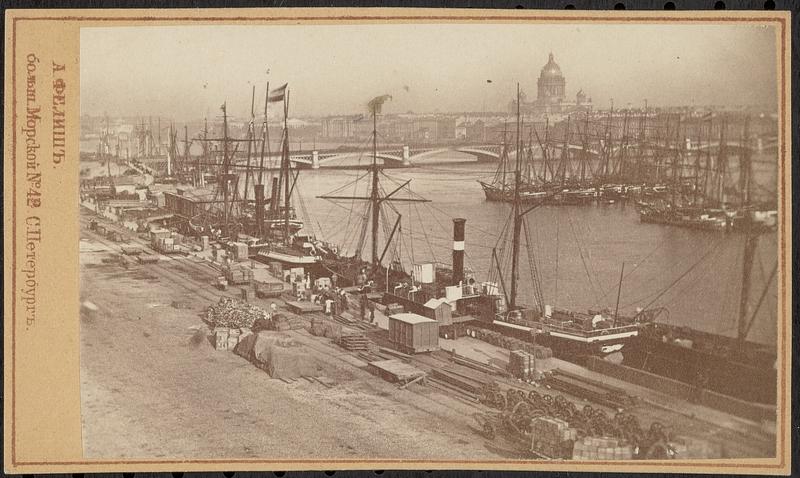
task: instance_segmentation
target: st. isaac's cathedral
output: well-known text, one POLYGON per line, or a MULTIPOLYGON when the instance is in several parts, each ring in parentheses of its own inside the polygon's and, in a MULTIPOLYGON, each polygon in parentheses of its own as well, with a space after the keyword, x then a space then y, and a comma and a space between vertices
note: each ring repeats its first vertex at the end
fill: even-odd
MULTIPOLYGON (((525 94, 521 92, 521 101, 520 110, 522 114, 539 116, 544 115, 553 115, 558 116, 581 111, 588 111, 592 109, 592 101, 582 90, 578 91, 574 101, 566 99, 566 81, 559 66, 555 61, 551 52, 548 61, 541 70, 537 83, 537 96, 535 100, 527 102, 525 94)), ((509 105, 510 112, 515 113, 517 109, 516 100, 512 100, 509 105)))

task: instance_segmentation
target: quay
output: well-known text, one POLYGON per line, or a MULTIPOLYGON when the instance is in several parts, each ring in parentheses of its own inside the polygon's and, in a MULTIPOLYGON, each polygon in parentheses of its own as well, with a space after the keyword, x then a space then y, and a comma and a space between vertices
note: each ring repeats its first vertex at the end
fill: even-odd
MULTIPOLYGON (((536 359, 531 380, 520 380, 508 374, 509 350, 471 337, 439 338, 437 351, 410 355, 396 350, 388 335, 391 311, 375 303, 373 322, 359 320, 357 294, 346 293, 350 319, 334 317, 308 302, 297 302, 291 284, 285 283, 282 296, 259 298, 247 284, 219 289, 216 283, 224 268, 222 261, 193 239, 184 238, 184 254, 167 254, 154 248, 150 241, 122 225, 81 207, 81 407, 94 413, 84 415, 85 456, 98 457, 135 452, 139 457, 189 457, 213 451, 219 457, 268 457, 278 459, 326 456, 419 459, 539 459, 555 452, 541 443, 521 445, 492 421, 503 412, 487 400, 486 385, 495 387, 494 399, 526 403, 518 397, 560 396, 567 409, 591 410, 611 418, 620 414, 636 417, 643 431, 661 423, 678 458, 765 458, 775 455, 774 414, 761 417, 714 408, 700 400, 624 380, 624 375, 609 376, 603 366, 587 368, 553 357, 536 359), (213 328, 203 321, 207 308, 223 298, 241 300, 246 297, 248 306, 256 307, 302 325, 262 334, 289 344, 286 354, 303 351, 294 366, 310 371, 293 378, 275 378, 233 350, 243 339, 236 338, 231 350, 216 349, 213 328), (348 350, 333 336, 364 336, 371 345, 368 350, 348 350), (617 407, 596 397, 608 392, 624 398, 617 407), (129 258, 133 255, 155 256, 159 260, 142 263, 129 258), (112 439, 120 425, 127 431, 124 443, 112 439), (401 376, 400 384, 382 379, 385 374, 401 376), (559 391, 556 380, 561 370, 564 380, 559 391)), ((265 264, 246 260, 241 266, 253 269, 253 281, 282 282, 265 264)), ((602 459, 628 459, 608 446, 590 451, 588 439, 574 452, 577 459, 597 452, 602 459)), ((561 426, 538 417, 536 430, 561 426)))

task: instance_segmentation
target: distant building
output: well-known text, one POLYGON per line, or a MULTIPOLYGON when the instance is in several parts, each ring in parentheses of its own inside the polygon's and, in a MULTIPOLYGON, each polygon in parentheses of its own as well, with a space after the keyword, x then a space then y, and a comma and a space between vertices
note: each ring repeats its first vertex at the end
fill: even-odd
POLYGON ((455 139, 459 140, 476 141, 484 141, 486 138, 486 129, 485 124, 481 119, 474 121, 462 121, 456 126, 455 133, 455 139))
MULTIPOLYGON (((520 110, 521 114, 539 116, 555 114, 560 115, 583 111, 592 111, 592 100, 581 89, 577 93, 574 101, 568 100, 566 96, 566 81, 559 66, 555 61, 552 53, 550 53, 548 61, 541 70, 537 83, 537 96, 535 100, 528 102, 525 95, 521 93, 520 110)), ((509 107, 510 113, 516 113, 517 109, 516 98, 510 102, 509 107)))

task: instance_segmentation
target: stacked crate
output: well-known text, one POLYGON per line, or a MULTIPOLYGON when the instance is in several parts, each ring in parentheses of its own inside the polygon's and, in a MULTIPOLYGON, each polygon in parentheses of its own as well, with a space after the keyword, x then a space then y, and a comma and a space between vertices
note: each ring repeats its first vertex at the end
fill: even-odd
POLYGON ((218 327, 214 329, 215 347, 216 350, 233 350, 239 343, 244 338, 251 333, 249 328, 238 328, 218 327))
POLYGON ((247 284, 251 282, 253 278, 253 273, 251 269, 243 266, 237 267, 230 267, 226 269, 226 277, 229 283, 234 284, 247 284))
POLYGON ((572 454, 571 444, 577 439, 577 430, 570 427, 566 421, 552 417, 538 417, 533 419, 531 423, 532 437, 532 452, 552 458, 569 458, 572 454))
POLYGON ((633 459, 633 446, 622 443, 620 439, 608 437, 584 437, 583 439, 576 442, 573 449, 573 459, 582 460, 628 460, 633 459))
POLYGON ((514 350, 509 353, 508 373, 509 372, 515 377, 524 379, 534 376, 535 372, 535 358, 533 354, 520 350, 514 350))

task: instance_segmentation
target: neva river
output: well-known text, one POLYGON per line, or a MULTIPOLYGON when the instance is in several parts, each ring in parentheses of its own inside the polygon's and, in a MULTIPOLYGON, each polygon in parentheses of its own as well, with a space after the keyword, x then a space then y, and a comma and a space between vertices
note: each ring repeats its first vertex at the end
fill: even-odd
MULTIPOLYGON (((594 307, 614 309, 621 267, 626 263, 620 301, 620 313, 633 313, 637 307, 664 307, 670 312, 667 321, 713 332, 736 336, 743 261, 743 235, 735 233, 728 234, 640 223, 634 204, 615 203, 586 206, 544 206, 529 213, 527 217, 530 243, 538 268, 545 303, 582 311, 594 307)), ((426 203, 393 202, 396 212, 386 208, 386 228, 391 229, 399 211, 403 216, 399 249, 403 263, 434 261, 450 264, 452 243, 452 217, 466 218, 466 266, 474 270, 477 281, 497 280, 497 271, 490 271, 493 246, 502 249, 501 232, 509 220, 511 205, 486 201, 478 179, 492 179, 495 165, 472 163, 385 170, 390 179, 382 178, 383 192, 388 193, 410 178, 412 192, 432 202, 426 203)), ((368 196, 369 181, 366 170, 302 170, 297 188, 300 200, 295 203, 298 213, 317 236, 351 250, 358 244, 366 202, 345 200, 332 203, 316 196, 332 193, 341 196, 368 196)), ((776 233, 762 234, 753 267, 751 303, 755 304, 776 260, 776 233)), ((754 341, 770 344, 776 343, 776 321, 777 290, 774 281, 748 337, 754 341)), ((520 255, 520 303, 533 300, 527 247, 520 255)), ((404 189, 394 197, 411 197, 404 189)), ((510 273, 506 265, 505 280, 508 285, 510 273)), ((368 245, 364 247, 365 258, 371 253, 368 245)), ((381 251, 386 233, 381 232, 381 251)))

